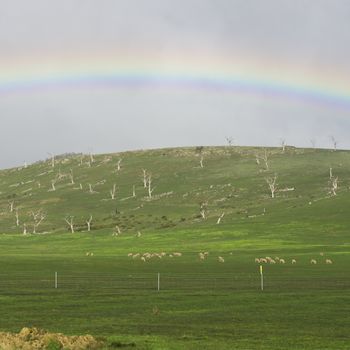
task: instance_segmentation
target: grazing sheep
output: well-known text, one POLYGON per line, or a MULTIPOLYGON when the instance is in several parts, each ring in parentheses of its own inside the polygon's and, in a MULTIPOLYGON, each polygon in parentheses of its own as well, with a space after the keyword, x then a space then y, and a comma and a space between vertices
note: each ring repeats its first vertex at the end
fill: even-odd
POLYGON ((278 261, 281 259, 279 257, 275 257, 275 260, 278 261))
POLYGON ((94 253, 92 252, 91 251, 90 256, 94 256, 94 253))
POLYGON ((133 255, 132 258, 135 259, 139 257, 140 255, 141 254, 137 253, 133 255))
POLYGON ((279 263, 281 264, 285 264, 285 260, 283 259, 279 259, 279 263))
POLYGON ((90 252, 86 252, 86 256, 90 256, 90 252))
POLYGON ((219 256, 218 259, 218 260, 220 263, 224 263, 225 261, 223 257, 219 256))
POLYGON ((317 261, 315 259, 311 259, 310 262, 312 264, 317 264, 317 261))
POLYGON ((262 263, 267 263, 267 260, 265 258, 261 258, 260 261, 262 263))
POLYGON ((133 256, 133 253, 130 253, 126 256, 130 257, 133 256))
POLYGON ((276 264, 276 261, 272 259, 268 262, 270 262, 270 264, 276 264))
POLYGON ((181 257, 182 255, 182 253, 178 252, 174 252, 173 255, 175 257, 181 257))
POLYGON ((296 259, 292 259, 291 263, 294 264, 296 264, 296 259))
POLYGON ((141 259, 144 263, 146 260, 146 258, 142 256, 141 259))
POLYGON ((255 258, 255 262, 258 263, 260 263, 260 259, 259 258, 255 258))
POLYGON ((324 253, 322 252, 320 252, 320 256, 324 256, 324 253))
POLYGON ((169 254, 169 258, 173 258, 173 255, 171 254, 169 254))
POLYGON ((332 264, 333 263, 331 259, 326 259, 326 264, 332 264))
POLYGON ((200 260, 205 260, 205 256, 203 252, 202 254, 200 251, 199 256, 200 260))

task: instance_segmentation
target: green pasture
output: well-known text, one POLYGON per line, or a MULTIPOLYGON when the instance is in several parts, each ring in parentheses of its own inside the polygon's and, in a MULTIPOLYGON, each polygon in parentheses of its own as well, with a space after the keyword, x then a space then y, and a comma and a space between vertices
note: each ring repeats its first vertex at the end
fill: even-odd
POLYGON ((94 162, 89 164, 89 155, 64 155, 56 158, 55 168, 48 160, 27 167, 0 171, 0 330, 17 332, 23 327, 41 327, 53 332, 72 334, 90 333, 106 339, 106 348, 165 349, 337 349, 350 349, 350 242, 349 223, 350 152, 288 148, 284 154, 280 149, 268 149, 268 170, 261 159, 258 165, 255 159, 266 153, 264 149, 243 147, 197 147, 133 152, 94 156, 94 162), (260 288, 259 266, 254 259, 266 256, 283 258, 287 263, 264 264, 264 292, 260 288), (143 168, 152 176, 152 199, 143 185, 143 168), (277 175, 276 199, 271 198, 266 179, 277 175), (127 254, 166 253, 162 258, 153 257, 145 261, 127 254), (32 214, 40 212, 44 218, 33 235, 32 230, 35 220, 32 214), (337 196, 331 196, 330 191, 334 177, 338 177, 337 196), (75 232, 71 233, 65 219, 74 219, 75 232), (117 187, 116 199, 112 200, 109 193, 115 183, 117 187), (93 218, 90 233, 85 225, 91 214, 93 218), (200 261, 199 252, 210 252, 205 260, 200 261), (121 170, 116 172, 116 163, 123 158, 121 170), (58 272, 58 285, 55 289, 55 272, 58 272), (181 257, 169 257, 179 251, 181 257), (160 276, 160 288, 158 292, 158 272, 160 276), (203 155, 204 168, 199 162, 203 155), (22 233, 25 224, 28 234, 22 233), (216 221, 224 213, 219 225, 216 221), (317 265, 309 264, 315 258, 317 265), (134 185, 136 196, 131 195, 134 185), (205 219, 200 212, 203 208, 205 219))

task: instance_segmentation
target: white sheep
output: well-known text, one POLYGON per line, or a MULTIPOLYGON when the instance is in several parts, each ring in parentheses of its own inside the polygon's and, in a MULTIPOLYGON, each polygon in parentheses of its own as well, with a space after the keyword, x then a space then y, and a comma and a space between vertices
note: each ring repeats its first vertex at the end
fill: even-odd
POLYGON ((181 257, 182 255, 182 253, 178 252, 174 252, 173 255, 175 257, 181 257))
POLYGON ((276 264, 276 261, 272 259, 268 262, 270 262, 270 264, 276 264))
POLYGON ((260 261, 262 263, 267 263, 267 260, 265 258, 261 258, 260 261))
POLYGON ((292 259, 291 263, 294 264, 296 264, 296 259, 292 259))
POLYGON ((139 257, 140 255, 141 254, 137 253, 133 255, 132 258, 135 259, 139 257))
POLYGON ((326 259, 326 264, 332 264, 333 263, 331 259, 326 259))
POLYGON ((255 262, 258 263, 260 263, 260 259, 259 258, 255 258, 255 262))
POLYGON ((130 257, 133 256, 133 253, 130 253, 126 256, 130 257))
POLYGON ((218 260, 220 263, 224 263, 225 261, 223 257, 219 256, 218 259, 218 260))
POLYGON ((317 261, 315 259, 311 259, 310 262, 312 264, 317 264, 317 261))
POLYGON ((144 263, 146 260, 146 258, 142 256, 141 259, 144 263))
POLYGON ((281 264, 285 264, 285 260, 283 259, 279 259, 279 263, 281 264))

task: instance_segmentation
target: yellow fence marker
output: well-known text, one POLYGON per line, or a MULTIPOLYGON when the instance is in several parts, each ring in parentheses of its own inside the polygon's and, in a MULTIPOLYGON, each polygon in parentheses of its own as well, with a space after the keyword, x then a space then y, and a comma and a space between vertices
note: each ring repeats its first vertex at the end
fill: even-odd
POLYGON ((263 267, 264 266, 260 265, 260 269, 261 281, 261 289, 263 292, 264 288, 264 284, 263 271, 263 267))

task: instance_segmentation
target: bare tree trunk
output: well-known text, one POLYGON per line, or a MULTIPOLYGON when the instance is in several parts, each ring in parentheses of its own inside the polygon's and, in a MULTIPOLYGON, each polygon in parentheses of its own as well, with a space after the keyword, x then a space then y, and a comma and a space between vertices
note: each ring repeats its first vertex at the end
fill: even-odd
POLYGON ((134 197, 135 199, 136 195, 135 184, 134 186, 133 184, 133 192, 132 197, 134 197))
POLYGON ((331 185, 331 192, 333 196, 336 196, 337 195, 338 185, 338 177, 334 177, 336 178, 332 178, 331 185))
POLYGON ((33 224, 33 234, 35 234, 37 229, 44 219, 45 219, 46 215, 40 210, 36 211, 38 212, 33 212, 32 210, 31 214, 33 218, 34 223, 33 224))
POLYGON ((122 158, 118 160, 117 165, 117 171, 118 173, 121 169, 122 158))
POLYGON ((74 233, 74 225, 73 220, 74 222, 74 217, 72 216, 65 218, 66 223, 69 225, 71 232, 72 233, 74 233))
POLYGON ((14 201, 9 201, 9 209, 11 213, 13 212, 14 208, 14 201))
POLYGON ((337 145, 338 143, 334 136, 331 136, 331 140, 333 145, 333 150, 336 151, 337 149, 337 145))
POLYGON ((226 213, 222 213, 220 217, 218 218, 217 223, 218 224, 220 224, 221 221, 225 214, 226 213))
POLYGON ((205 220, 207 215, 206 214, 206 210, 207 204, 206 202, 202 202, 201 204, 200 202, 200 214, 202 218, 203 219, 205 220))
POLYGON ((143 173, 143 184, 144 188, 147 188, 147 181, 148 181, 147 177, 147 173, 146 169, 142 169, 143 173))
POLYGON ((277 189, 277 183, 276 185, 277 175, 276 175, 272 178, 267 178, 265 179, 268 185, 271 192, 271 198, 275 198, 275 193, 277 189))
POLYGON ((86 223, 88 227, 88 232, 92 231, 91 230, 91 226, 92 218, 93 218, 91 214, 89 220, 86 221, 86 223))
POLYGON ((286 144, 286 140, 285 139, 281 139, 281 145, 283 154, 285 152, 286 144))
POLYGON ((332 169, 330 166, 329 173, 329 179, 331 180, 333 177, 332 169))
POLYGON ((26 235, 27 233, 26 223, 24 223, 23 226, 23 235, 26 235))
POLYGON ((201 156, 200 161, 200 167, 203 168, 204 167, 203 162, 204 159, 203 156, 201 156))
POLYGON ((70 169, 70 174, 69 174, 72 186, 73 185, 75 184, 74 179, 73 169, 70 169))
POLYGON ((16 223, 17 228, 20 224, 19 219, 19 215, 18 210, 17 208, 15 212, 16 222, 16 223))
POLYGON ((52 191, 55 191, 56 190, 55 185, 57 180, 55 179, 50 181, 52 182, 51 183, 52 191))
POLYGON ((152 178, 151 174, 149 174, 147 182, 148 184, 148 194, 149 198, 152 198, 152 194, 154 190, 154 188, 152 188, 152 178))
POLYGON ((115 199, 116 189, 116 184, 114 184, 112 189, 110 191, 111 199, 114 200, 115 199))
POLYGON ((94 193, 93 189, 92 184, 88 184, 89 186, 89 193, 92 193, 90 194, 94 193))

